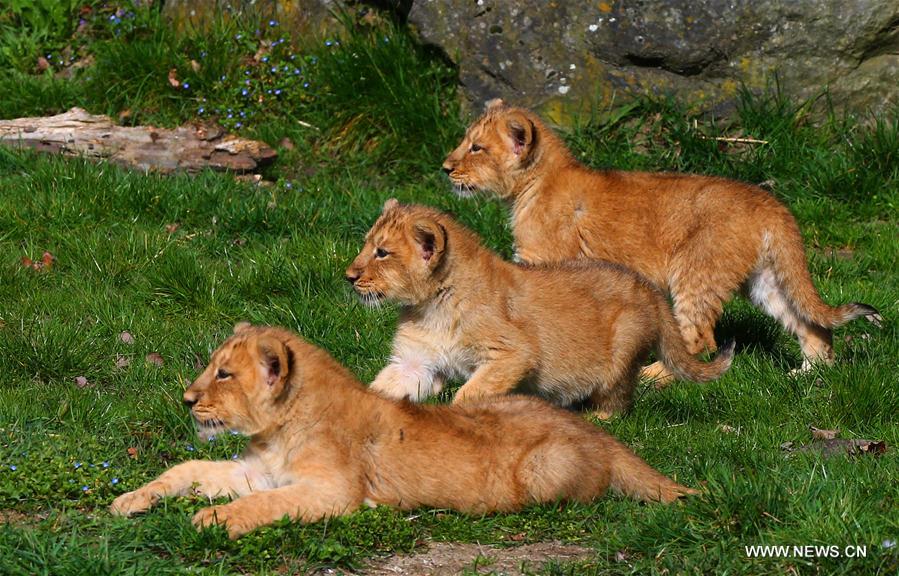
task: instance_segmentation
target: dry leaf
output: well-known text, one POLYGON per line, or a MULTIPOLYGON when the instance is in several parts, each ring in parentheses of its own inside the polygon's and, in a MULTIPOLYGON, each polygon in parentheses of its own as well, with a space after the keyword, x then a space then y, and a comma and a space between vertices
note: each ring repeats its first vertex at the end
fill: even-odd
POLYGON ((119 354, 117 354, 116 357, 115 365, 117 369, 123 369, 129 366, 131 362, 130 358, 119 354))
POLYGON ((42 56, 37 59, 37 72, 44 72, 50 68, 50 62, 44 57, 42 56))
POLYGON ((126 109, 119 112, 118 116, 118 120, 120 124, 122 124, 127 120, 132 117, 132 112, 130 109, 126 109))
POLYGON ((285 149, 286 150, 292 150, 296 147, 290 138, 285 137, 280 140, 279 145, 281 147, 285 149))
POLYGON ((888 448, 884 441, 878 441, 863 439, 843 439, 835 438, 824 440, 816 440, 810 443, 796 447, 793 442, 786 442, 781 445, 782 449, 787 452, 815 452, 819 453, 823 456, 828 457, 843 454, 853 455, 870 454, 878 456, 884 454, 888 448))
POLYGON ((191 60, 190 63, 191 67, 194 72, 199 72, 201 65, 195 60, 191 60))
POLYGON ((90 385, 86 377, 82 376, 79 376, 75 378, 75 380, 76 386, 81 389, 89 387, 90 385))
POLYGON ((156 352, 148 353, 145 358, 147 362, 153 363, 157 366, 161 366, 164 365, 164 359, 160 354, 156 352))
POLYGON ((831 440, 835 438, 839 435, 840 430, 838 429, 831 430, 823 429, 819 429, 813 426, 809 426, 813 440, 831 440))
POLYGON ((171 68, 168 74, 168 81, 171 86, 175 88, 178 88, 182 85, 177 76, 177 69, 171 68))
POLYGON ((178 223, 171 223, 164 226, 167 233, 171 234, 175 232, 180 228, 180 224, 178 223))
POLYGON ((514 541, 522 541, 526 539, 527 534, 523 532, 521 532, 509 536, 508 539, 514 541))
POLYGON ((629 556, 624 550, 620 550, 615 553, 615 561, 621 563, 621 562, 625 562, 628 560, 629 556))
POLYGON ((29 257, 25 256, 21 258, 21 265, 26 268, 30 268, 34 267, 34 263, 33 262, 29 257))
POLYGON ((137 459, 138 455, 138 449, 134 447, 128 447, 127 452, 128 456, 133 459, 137 459))
POLYGON ((49 252, 45 251, 42 256, 41 262, 44 268, 49 269, 52 267, 55 261, 55 257, 49 252))
POLYGON ((727 424, 720 424, 718 427, 719 430, 726 433, 733 433, 737 431, 737 429, 727 424))
POLYGON ((119 337, 122 342, 129 345, 134 343, 134 339, 131 333, 127 331, 124 331, 120 333, 119 337))

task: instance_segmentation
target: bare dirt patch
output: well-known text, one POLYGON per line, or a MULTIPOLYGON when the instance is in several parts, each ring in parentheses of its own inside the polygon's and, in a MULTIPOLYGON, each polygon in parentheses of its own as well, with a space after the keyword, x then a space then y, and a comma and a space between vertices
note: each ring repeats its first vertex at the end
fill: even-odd
POLYGON ((491 573, 515 576, 523 574, 525 570, 531 571, 538 570, 549 562, 566 562, 589 559, 596 554, 593 550, 580 546, 563 544, 556 542, 543 542, 505 548, 465 543, 431 543, 425 552, 398 555, 372 561, 356 574, 368 576, 400 576, 425 574, 439 576, 455 575, 467 570, 478 573, 491 573))

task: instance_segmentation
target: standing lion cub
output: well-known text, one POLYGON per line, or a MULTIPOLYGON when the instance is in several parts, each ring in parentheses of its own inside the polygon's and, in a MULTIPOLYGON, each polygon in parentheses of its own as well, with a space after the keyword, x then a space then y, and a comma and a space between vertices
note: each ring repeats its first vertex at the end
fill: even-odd
POLYGON ((201 509, 192 520, 198 528, 215 524, 224 525, 232 538, 286 517, 307 522, 351 512, 363 505, 383 504, 407 509, 430 505, 480 514, 496 511, 511 511, 533 503, 561 500, 588 501, 601 496, 608 487, 641 500, 669 502, 696 492, 659 473, 615 439, 584 420, 532 398, 508 397, 462 406, 423 406, 390 401, 368 390, 328 354, 284 329, 238 324, 233 335, 212 355, 209 365, 183 395, 202 433, 208 435, 231 428, 251 436, 249 446, 238 461, 190 461, 177 465, 143 487, 120 496, 111 505, 111 513, 127 516, 145 511, 163 497, 196 494, 211 498, 230 496, 234 501, 201 509))
MULTIPOLYGON (((713 330, 724 304, 739 287, 758 306, 798 337, 804 358, 801 369, 808 369, 813 361, 833 362, 831 329, 862 316, 877 324, 881 318, 873 307, 856 302, 833 308, 822 301, 808 273, 801 235, 791 212, 771 195, 756 186, 716 177, 662 173, 592 171, 576 161, 562 142, 537 116, 526 110, 507 106, 500 100, 492 100, 483 116, 469 127, 460 145, 448 156, 442 167, 460 193, 478 189, 490 191, 511 204, 513 233, 519 258, 530 263, 558 262, 582 258, 603 259, 629 266, 671 294, 681 333, 691 355, 716 348, 713 330)), ((657 363, 646 375, 664 378, 668 376, 657 363)))
POLYGON ((697 361, 684 347, 668 304, 661 293, 640 276, 620 266, 592 262, 554 266, 529 267, 506 262, 481 244, 479 238, 445 214, 423 206, 400 204, 391 198, 367 236, 363 248, 345 274, 364 300, 390 299, 403 305, 390 364, 379 373, 371 387, 391 397, 420 400, 440 390, 446 376, 459 375, 469 379, 455 395, 455 402, 508 393, 519 387, 564 405, 590 398, 602 418, 630 406, 639 365, 655 347, 666 367, 687 380, 706 381, 717 377, 729 367, 733 353, 732 345, 707 364, 697 361))

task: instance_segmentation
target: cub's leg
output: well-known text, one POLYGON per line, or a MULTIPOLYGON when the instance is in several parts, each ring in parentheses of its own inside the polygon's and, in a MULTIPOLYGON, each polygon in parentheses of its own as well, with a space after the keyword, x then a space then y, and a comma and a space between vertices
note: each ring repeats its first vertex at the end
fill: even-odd
POLYGON ((354 482, 334 469, 323 470, 319 469, 315 475, 304 475, 303 471, 298 472, 300 479, 294 484, 266 491, 252 493, 227 504, 208 507, 196 513, 191 522, 199 529, 216 524, 224 526, 232 539, 259 527, 273 523, 285 517, 306 522, 313 522, 328 517, 341 515, 361 507, 363 496, 358 480, 354 482))
POLYGON ((128 516, 145 511, 154 505, 160 498, 168 496, 182 496, 192 493, 200 494, 210 498, 241 495, 266 488, 264 477, 239 461, 197 461, 185 462, 175 466, 141 488, 121 495, 114 500, 110 507, 110 512, 115 515, 128 516))
POLYGON ((457 391, 453 401, 454 404, 480 399, 479 398, 506 394, 512 391, 525 377, 533 368, 534 359, 530 353, 528 346, 518 350, 508 349, 501 352, 494 351, 493 358, 478 367, 467 382, 457 391))
POLYGON ((803 356, 803 363, 799 371, 809 370, 814 362, 833 363, 832 330, 808 321, 796 312, 770 268, 762 268, 751 275, 745 284, 744 289, 751 301, 757 306, 780 322, 787 330, 798 337, 803 356))
POLYGON ((398 399, 408 398, 414 402, 419 402, 442 390, 444 383, 442 375, 436 373, 424 363, 421 358, 411 357, 394 357, 388 365, 382 369, 371 384, 370 388, 389 398, 398 399))
POLYGON ((634 392, 638 373, 640 371, 639 362, 632 362, 631 366, 621 370, 610 379, 596 387, 591 394, 590 399, 594 407, 594 414, 598 419, 607 420, 614 415, 624 412, 632 405, 634 392))
MULTIPOLYGON (((752 265, 757 259, 757 249, 750 243, 739 249, 730 248, 726 254, 716 237, 726 237, 732 231, 708 229, 704 234, 696 236, 673 256, 669 268, 669 288, 673 303, 673 313, 677 321, 688 352, 693 355, 718 350, 713 330, 723 311, 723 306, 748 275, 752 265)), ((675 378, 659 361, 645 368, 640 375, 655 382, 657 387, 663 387, 675 378)))
POLYGON ((595 375, 594 379, 597 383, 589 397, 595 408, 595 415, 601 419, 608 419, 613 415, 627 410, 631 405, 640 367, 654 343, 655 319, 650 316, 655 306, 646 303, 638 309, 627 308, 620 311, 610 330, 612 338, 608 345, 612 357, 602 368, 602 373, 595 375))

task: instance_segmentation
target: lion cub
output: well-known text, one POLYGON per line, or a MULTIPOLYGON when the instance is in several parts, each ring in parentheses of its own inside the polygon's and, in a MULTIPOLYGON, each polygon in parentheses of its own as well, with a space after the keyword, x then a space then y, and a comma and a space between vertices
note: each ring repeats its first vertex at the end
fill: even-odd
POLYGON ((640 363, 655 346, 666 366, 683 378, 700 381, 716 378, 730 366, 733 346, 705 365, 686 351, 668 305, 661 293, 640 276, 620 266, 587 262, 562 266, 530 267, 508 263, 482 245, 478 237, 445 214, 419 205, 402 206, 392 198, 366 237, 364 247, 345 274, 363 300, 387 298, 403 305, 390 364, 379 373, 371 387, 391 397, 420 400, 440 390, 446 375, 458 375, 469 379, 456 394, 455 402, 506 393, 520 387, 563 405, 590 398, 603 418, 630 406, 640 363))
MULTIPOLYGON (((801 235, 790 210, 761 188, 722 178, 694 175, 590 170, 576 161, 562 142, 537 116, 526 110, 507 106, 500 100, 492 100, 483 116, 470 126, 460 145, 448 156, 442 167, 460 194, 476 190, 490 191, 511 204, 513 232, 519 258, 535 264, 593 257, 620 263, 637 271, 671 294, 675 316, 690 354, 716 349, 713 330, 725 303, 738 288, 755 304, 798 337, 804 358, 803 371, 815 361, 833 362, 831 329, 862 316, 878 325, 881 319, 875 308, 857 302, 833 308, 822 301, 808 273, 801 235)), ((658 363, 647 372, 648 376, 666 377, 658 363)))
POLYGON ((193 493, 210 498, 230 496, 234 501, 201 509, 192 520, 198 528, 215 524, 224 525, 232 538, 287 517, 307 522, 352 512, 363 504, 382 504, 408 509, 427 505, 475 513, 515 510, 529 504, 560 500, 589 501, 602 495, 608 487, 640 500, 670 502, 693 492, 656 471, 617 440, 585 421, 534 398, 509 397, 461 406, 424 406, 393 402, 368 390, 328 354, 284 329, 238 324, 233 335, 214 353, 207 368, 183 395, 203 435, 233 428, 252 437, 239 461, 190 461, 177 465, 143 487, 117 497, 110 507, 113 514, 126 516, 145 511, 165 496, 181 496, 193 493))

